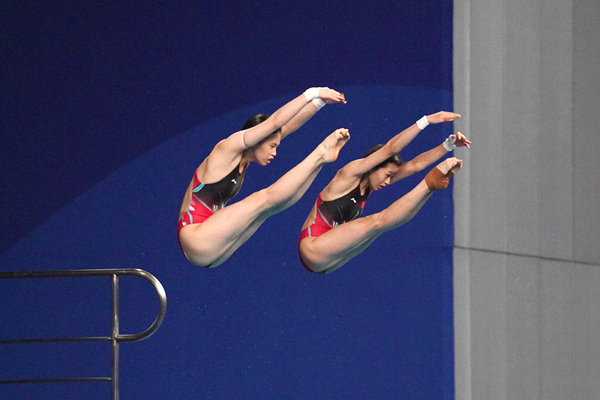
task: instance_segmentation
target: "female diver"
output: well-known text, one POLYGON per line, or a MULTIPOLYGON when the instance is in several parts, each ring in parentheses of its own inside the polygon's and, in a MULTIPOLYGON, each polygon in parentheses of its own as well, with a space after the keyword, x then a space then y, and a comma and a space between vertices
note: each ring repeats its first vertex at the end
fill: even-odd
POLYGON ((178 226, 178 238, 181 249, 188 260, 194 264, 207 267, 215 267, 227 260, 258 228, 268 217, 284 210, 298 201, 308 188, 324 164, 336 160, 339 151, 349 138, 347 129, 338 129, 330 135, 305 159, 270 186, 252 194, 239 202, 225 207, 226 203, 239 192, 249 163, 254 162, 264 167, 275 157, 277 148, 281 140, 301 126, 326 104, 345 102, 344 94, 328 88, 311 88, 270 115, 259 114, 250 118, 241 130, 218 142, 211 152, 197 168, 183 199, 178 226))
POLYGON ((336 270, 364 250, 379 236, 408 222, 419 210, 435 190, 447 188, 450 177, 462 167, 462 160, 452 157, 445 160, 435 168, 412 190, 379 213, 360 218, 366 198, 373 192, 422 170, 435 162, 454 147, 469 147, 470 142, 460 132, 450 135, 445 142, 407 162, 401 160, 398 153, 415 138, 417 134, 429 124, 435 124, 452 121, 461 115, 450 112, 442 111, 425 117, 395 136, 384 145, 379 145, 370 150, 365 157, 351 162, 338 171, 329 184, 323 189, 302 228, 298 247, 301 263, 311 272, 326 273, 336 270))

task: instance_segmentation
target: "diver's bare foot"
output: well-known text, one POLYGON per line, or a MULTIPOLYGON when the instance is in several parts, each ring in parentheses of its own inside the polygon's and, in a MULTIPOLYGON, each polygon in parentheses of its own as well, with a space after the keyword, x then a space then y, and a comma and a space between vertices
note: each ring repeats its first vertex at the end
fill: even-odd
POLYGON ((451 157, 446 159, 439 164, 438 164, 436 168, 437 168, 445 175, 447 175, 450 171, 451 175, 452 175, 458 171, 462 166, 463 161, 455 157, 451 157))
POLYGON ((449 184, 449 180, 456 172, 462 168, 462 160, 452 157, 445 160, 428 173, 425 178, 425 182, 430 190, 441 190, 446 188, 449 184))
POLYGON ((340 150, 346 144, 350 137, 348 129, 340 128, 335 131, 331 134, 323 141, 319 147, 322 152, 322 160, 326 163, 334 162, 337 158, 340 150))

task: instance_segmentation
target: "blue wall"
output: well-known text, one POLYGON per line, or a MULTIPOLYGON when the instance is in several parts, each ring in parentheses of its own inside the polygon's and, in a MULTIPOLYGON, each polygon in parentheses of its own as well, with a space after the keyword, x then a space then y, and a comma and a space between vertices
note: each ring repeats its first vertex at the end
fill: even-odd
MULTIPOLYGON (((9 9, 17 18, 6 48, 9 52, 3 73, 2 175, 8 204, 3 205, 0 270, 103 268, 143 268, 163 282, 169 299, 168 313, 161 330, 144 342, 121 345, 121 398, 273 398, 453 398, 452 281, 452 190, 436 193, 411 223, 378 239, 367 251, 333 274, 322 276, 305 272, 298 260, 296 249, 299 230, 316 197, 337 169, 428 113, 451 108, 451 2, 438 0, 418 3, 304 2, 300 5, 265 2, 167 5, 159 2, 139 10, 133 5, 30 8, 20 2, 9 9), (338 127, 349 127, 352 137, 335 164, 325 166, 301 202, 271 219, 226 263, 211 271, 192 266, 183 258, 176 243, 175 226, 181 198, 195 167, 218 140, 238 129, 250 114, 273 111, 308 87, 326 85, 346 93, 349 104, 327 106, 302 129, 284 141, 274 162, 264 169, 252 164, 239 198, 269 185, 308 154, 329 133, 338 127)), ((66 281, 1 283, 2 338, 64 336, 69 331, 84 335, 109 334, 109 281, 100 280, 66 281)), ((0 379, 109 374, 109 351, 105 345, 3 346, 0 379)), ((142 331, 153 319, 157 303, 148 283, 122 278, 122 333, 142 331)), ((107 399, 108 383, 0 387, 1 398, 35 398, 41 389, 49 398, 107 399)), ((422 180, 424 172, 369 197, 365 213, 378 212, 422 180)), ((407 159, 441 142, 452 130, 451 125, 429 127, 401 154, 407 159)))

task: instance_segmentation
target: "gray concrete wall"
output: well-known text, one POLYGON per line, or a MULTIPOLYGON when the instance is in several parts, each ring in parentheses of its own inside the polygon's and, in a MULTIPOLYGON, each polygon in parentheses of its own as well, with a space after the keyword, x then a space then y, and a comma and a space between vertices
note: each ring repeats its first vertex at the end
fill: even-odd
POLYGON ((465 161, 465 166, 455 179, 455 362, 457 399, 600 399, 600 201, 596 198, 600 185, 600 0, 454 0, 454 109, 464 117, 454 125, 473 141, 472 150, 456 150, 456 155, 465 161))

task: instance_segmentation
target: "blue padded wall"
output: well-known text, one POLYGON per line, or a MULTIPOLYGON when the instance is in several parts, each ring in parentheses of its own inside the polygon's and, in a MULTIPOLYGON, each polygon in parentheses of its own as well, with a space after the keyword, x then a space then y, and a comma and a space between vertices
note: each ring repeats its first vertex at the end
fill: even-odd
MULTIPOLYGON (((159 331, 144 342, 121 345, 121 398, 172 399, 454 398, 452 295, 453 210, 451 190, 436 193, 410 223, 381 237, 363 253, 335 273, 323 276, 306 272, 299 262, 296 249, 300 228, 317 195, 340 167, 402 130, 424 114, 451 109, 451 2, 443 0, 419 2, 308 2, 299 5, 270 2, 197 4, 193 2, 145 6, 131 5, 42 9, 16 4, 11 10, 27 28, 7 43, 22 52, 7 58, 3 114, 3 161, 2 179, 6 185, 0 270, 107 268, 141 268, 154 274, 165 286, 169 302, 167 316, 159 331), (349 104, 327 106, 301 129, 282 142, 277 158, 267 167, 251 166, 237 200, 272 183, 306 156, 328 133, 343 126, 353 135, 335 163, 325 166, 305 196, 295 206, 267 220, 257 233, 224 264, 210 271, 190 265, 181 254, 176 241, 176 221, 181 199, 192 173, 218 140, 240 128, 247 117, 258 112, 271 112, 310 86, 329 86, 345 93, 349 104)), ((109 281, 85 279, 80 281, 0 282, 1 338, 110 334, 109 281)), ((84 376, 110 374, 108 345, 57 345, 3 346, 0 379, 84 376)), ((153 320, 157 302, 149 284, 130 278, 121 279, 121 332, 132 333, 145 329, 153 320)), ((109 383, 80 383, 0 387, 1 398, 108 398, 109 383)), ((425 172, 371 195, 364 213, 378 212, 416 185, 425 172)), ((451 124, 428 127, 402 154, 406 160, 440 143, 452 130, 451 124)))

